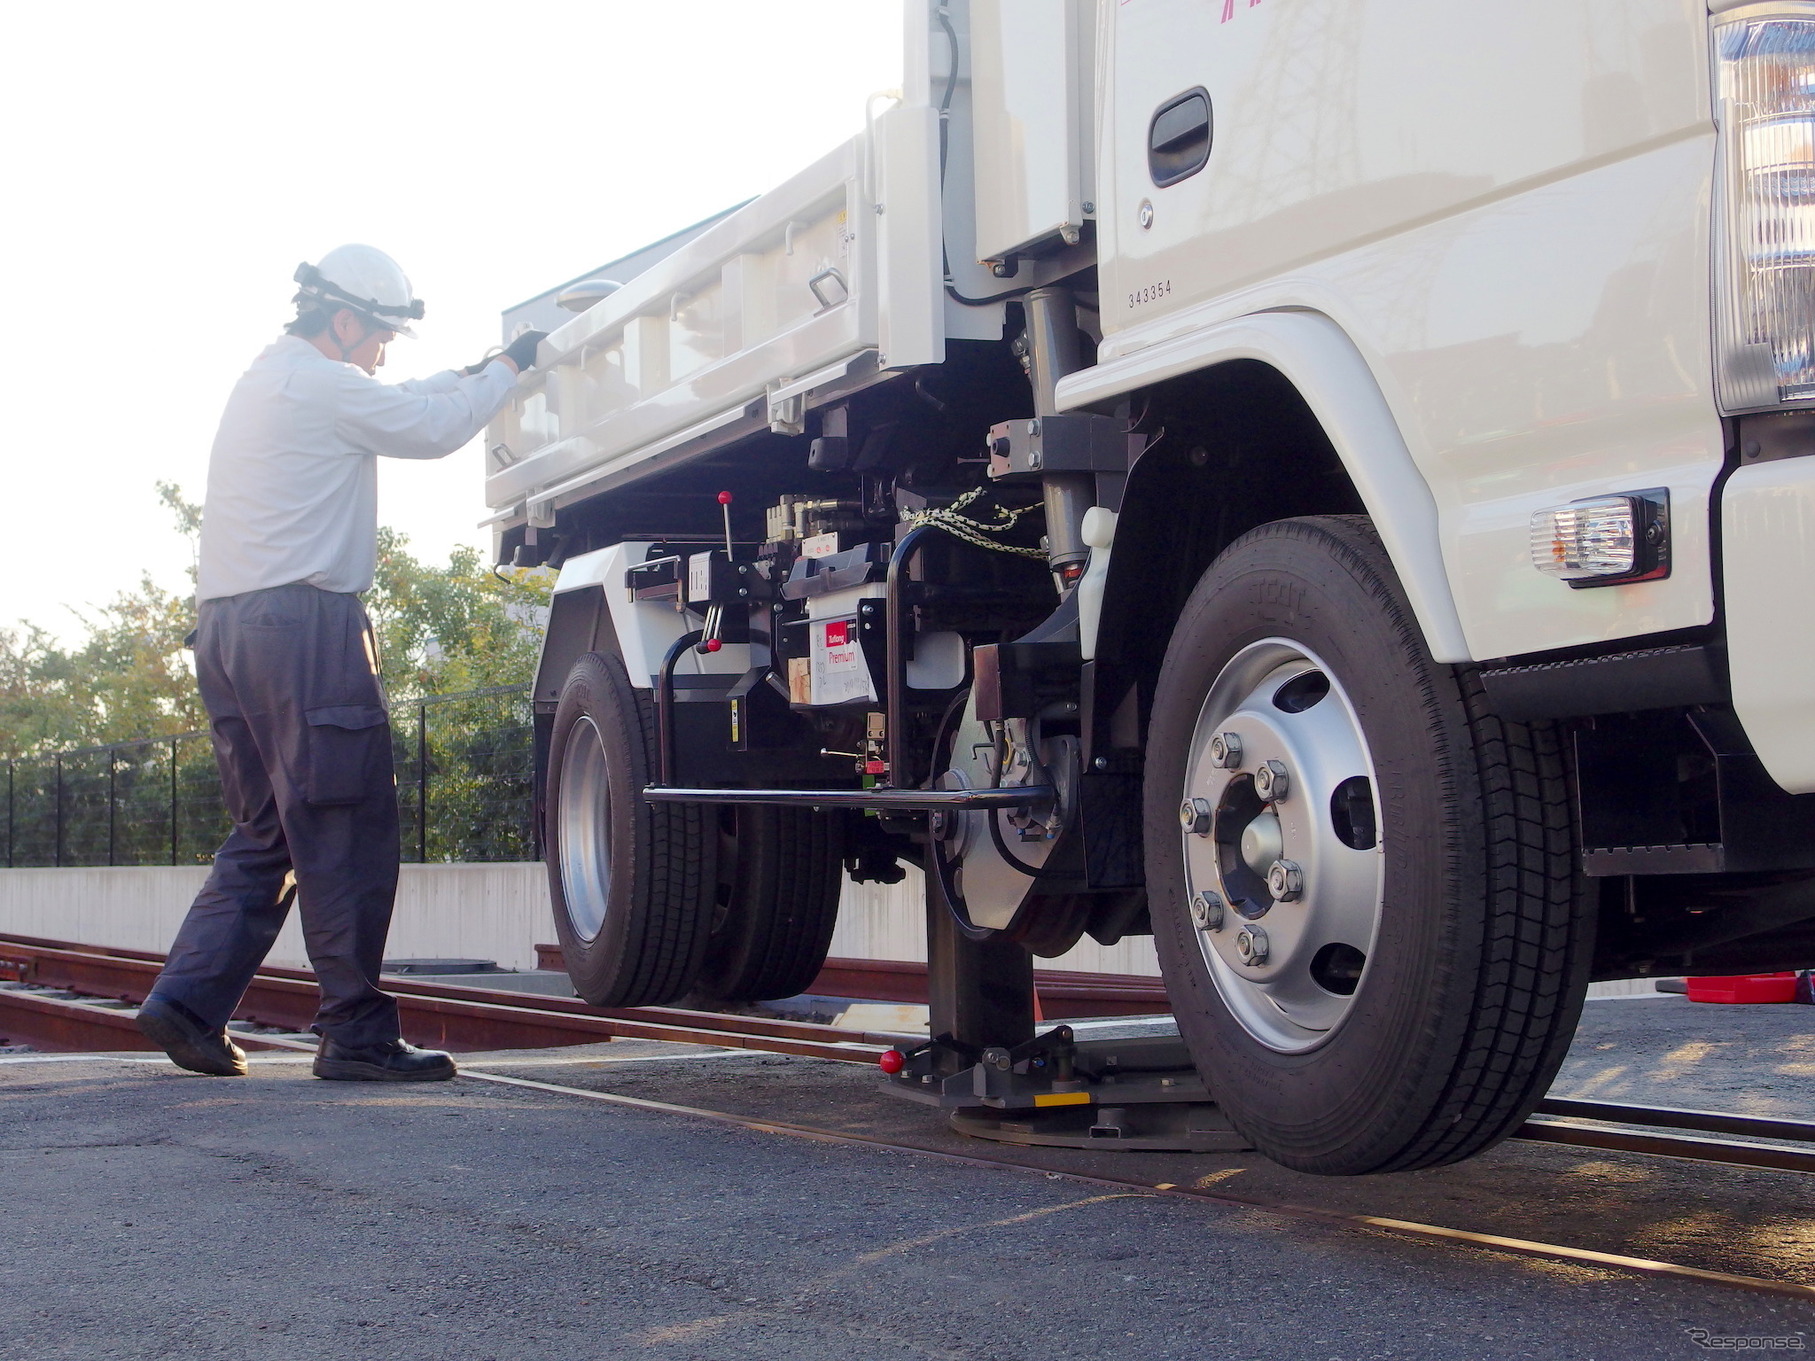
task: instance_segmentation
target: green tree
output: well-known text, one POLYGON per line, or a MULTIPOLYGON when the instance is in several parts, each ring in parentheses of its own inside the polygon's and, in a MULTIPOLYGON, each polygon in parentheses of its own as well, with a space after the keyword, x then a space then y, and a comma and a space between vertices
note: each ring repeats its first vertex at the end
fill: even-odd
MULTIPOLYGON (((100 606, 74 611, 83 629, 75 644, 62 645, 45 629, 26 621, 0 631, 0 758, 25 756, 89 745, 190 731, 207 725, 183 639, 194 626, 193 593, 173 594, 142 572, 137 587, 100 606)), ((379 637, 387 684, 398 698, 528 682, 532 675, 553 574, 544 571, 490 570, 472 548, 456 548, 444 566, 422 562, 409 552, 406 536, 381 528, 376 585, 365 597, 379 637)), ((159 482, 156 495, 192 543, 200 531, 202 509, 173 484, 159 482)))
POLYGON ((374 588, 364 597, 378 637, 384 675, 393 696, 406 698, 529 682, 532 677, 555 574, 544 570, 492 569, 484 564, 475 548, 464 546, 454 549, 444 567, 423 563, 408 551, 408 538, 387 527, 380 527, 374 588))
POLYGON ((61 646, 43 629, 29 623, 0 631, 0 756, 17 756, 138 737, 169 735, 190 730, 205 722, 183 639, 193 625, 192 604, 159 587, 146 573, 135 591, 123 592, 103 607, 74 611, 84 628, 81 640, 72 647, 61 646))

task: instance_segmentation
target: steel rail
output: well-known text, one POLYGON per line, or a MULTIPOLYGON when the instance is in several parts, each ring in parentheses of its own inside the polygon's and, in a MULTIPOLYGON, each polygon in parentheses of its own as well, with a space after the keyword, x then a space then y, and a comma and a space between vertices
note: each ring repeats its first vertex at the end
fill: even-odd
POLYGON ((1511 1136, 1522 1140, 1618 1151, 1715 1163, 1727 1166, 1757 1168, 1815 1174, 1815 1150, 1701 1137, 1655 1133, 1639 1130, 1547 1120, 1528 1120, 1511 1136))
MULTIPOLYGON (((873 1063, 882 1050, 873 1044, 745 1034, 731 1030, 560 1014, 514 1003, 501 1004, 435 996, 399 997, 405 1030, 414 1040, 455 1050, 543 1048, 597 1043, 615 1039, 642 1039, 753 1050, 848 1062, 873 1063)), ((0 1035, 74 1052, 156 1049, 137 1030, 132 1017, 93 1002, 37 994, 0 987, 0 1035)), ((293 1047, 299 1042, 235 1031, 234 1040, 246 1048, 293 1047)), ((250 1018, 300 1034, 308 1024, 272 1020, 268 1015, 250 1018)), ((313 1016, 312 1000, 306 1010, 313 1016)))
MULTIPOLYGON (((1161 979, 1154 977, 1036 968, 1032 974, 1036 995, 1045 1015, 1068 1018, 1163 1015, 1170 1012, 1170 1002, 1161 979)), ((807 991, 813 994, 923 1005, 929 1000, 928 974, 925 962, 829 958, 807 991)))
MULTIPOLYGON (((1034 969, 1033 978, 1036 995, 1045 1013, 1070 1019, 1166 1015, 1171 1005, 1162 980, 1156 976, 1112 974, 1068 970, 1034 969)), ((923 1005, 929 1000, 927 965, 922 961, 865 959, 830 957, 804 992, 818 996, 923 1005)), ((539 968, 566 972, 565 959, 558 945, 537 945, 539 968)))
MULTIPOLYGON (((870 1063, 887 1046, 918 1042, 920 1037, 839 1029, 828 1025, 662 1008, 597 1009, 573 999, 413 981, 388 975, 384 985, 399 999, 407 1032, 418 1041, 463 1050, 548 1047, 632 1038, 758 1049, 801 1056, 870 1063)), ((143 1000, 163 961, 145 952, 106 953, 33 938, 0 936, 0 962, 13 963, 25 982, 135 1003, 143 1000)), ((267 967, 254 977, 237 1018, 290 1031, 305 1031, 314 1018, 320 994, 308 971, 267 967)), ((0 1016, 19 999, 32 996, 15 990, 0 990, 0 1016)), ((30 1022, 22 1019, 17 1028, 29 1032, 30 1022)))
POLYGON ((1546 1098, 1537 1108, 1538 1114, 1604 1121, 1615 1121, 1630 1125, 1687 1129, 1702 1132, 1740 1135, 1758 1138, 1797 1140, 1815 1142, 1815 1122, 1802 1121, 1675 1108, 1660 1108, 1562 1098, 1546 1098))
MULTIPOLYGON (((399 997, 408 1033, 419 1040, 460 1051, 555 1047, 629 1038, 740 1048, 846 1062, 872 1064, 885 1048, 918 1043, 922 1037, 842 1030, 825 1025, 666 1008, 598 1009, 577 1000, 387 977, 385 985, 399 997)), ((1815 1170, 1815 1122, 1558 1098, 1540 1103, 1538 1117, 1527 1121, 1510 1136, 1519 1140, 1806 1174, 1815 1170), (1660 1133, 1660 1128, 1800 1142, 1805 1147, 1660 1133)), ((0 966, 34 984, 134 1003, 142 1000, 163 959, 149 952, 93 949, 36 938, 0 935, 0 966)), ((127 1016, 94 1004, 0 988, 0 1034, 13 1016, 15 1027, 38 1043, 73 1049, 150 1049, 127 1016)), ((240 1018, 300 1033, 312 1022, 319 993, 308 971, 268 967, 255 976, 240 1018)), ((274 1047, 264 1037, 235 1033, 245 1047, 274 1047)))
MULTIPOLYGON (((157 1047, 139 1033, 133 1018, 120 1011, 92 1003, 7 989, 0 989, 0 1041, 9 1038, 25 1038, 34 1045, 75 1052, 155 1051, 157 1047)), ((235 1038, 246 1050, 290 1047, 271 1043, 261 1037, 235 1033, 235 1038)))
POLYGON ((1172 1183, 1151 1183, 1138 1178, 1067 1171, 1005 1155, 964 1154, 867 1135, 837 1131, 520 1078, 465 1068, 462 1075, 475 1080, 584 1099, 647 1112, 685 1117, 757 1132, 899 1153, 964 1166, 1025 1171, 1105 1188, 1138 1190, 1150 1195, 1180 1198, 1244 1210, 1258 1210, 1337 1227, 1390 1233, 1401 1237, 1604 1268, 1647 1277, 1675 1279, 1815 1302, 1815 1287, 1613 1253, 1390 1218, 1245 1197, 1172 1183))

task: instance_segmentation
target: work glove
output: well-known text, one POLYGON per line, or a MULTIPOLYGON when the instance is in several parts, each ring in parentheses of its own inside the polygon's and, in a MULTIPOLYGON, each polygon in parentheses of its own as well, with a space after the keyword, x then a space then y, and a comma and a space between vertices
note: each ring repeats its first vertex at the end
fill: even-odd
POLYGON ((515 364, 520 375, 535 366, 537 346, 547 336, 546 332, 526 331, 496 354, 489 355, 460 371, 467 376, 474 376, 481 372, 494 358, 507 358, 515 364))
POLYGON ((503 356, 516 364, 519 373, 526 372, 535 366, 539 343, 548 336, 546 332, 534 331, 527 331, 514 339, 503 351, 503 356))

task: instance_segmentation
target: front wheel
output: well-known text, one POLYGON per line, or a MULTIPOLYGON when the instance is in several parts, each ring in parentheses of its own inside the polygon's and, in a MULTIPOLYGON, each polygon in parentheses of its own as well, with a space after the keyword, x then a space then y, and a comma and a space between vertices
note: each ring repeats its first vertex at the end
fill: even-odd
POLYGON ((1152 714, 1145 799, 1147 875, 1158 952, 1181 1032, 1212 1092, 1235 1124, 1270 1158, 1306 1172, 1356 1174, 1434 1166, 1471 1156, 1511 1133, 1541 1098, 1569 1046, 1586 986, 1593 922, 1576 859, 1563 753, 1553 728, 1502 721, 1490 713, 1473 672, 1433 662, 1371 524, 1358 517, 1327 517, 1269 523, 1236 541, 1207 571, 1182 612, 1157 685, 1152 714))

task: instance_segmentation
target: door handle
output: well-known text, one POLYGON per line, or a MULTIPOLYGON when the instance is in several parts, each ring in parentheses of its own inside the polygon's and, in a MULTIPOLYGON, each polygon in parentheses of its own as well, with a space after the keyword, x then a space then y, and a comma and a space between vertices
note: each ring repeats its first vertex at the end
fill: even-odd
POLYGON ((1159 107, 1151 119, 1148 142, 1148 161, 1151 178, 1156 187, 1163 188, 1177 183, 1201 170, 1208 160, 1213 138, 1213 117, 1210 99, 1206 91, 1200 87, 1170 99, 1159 107))

